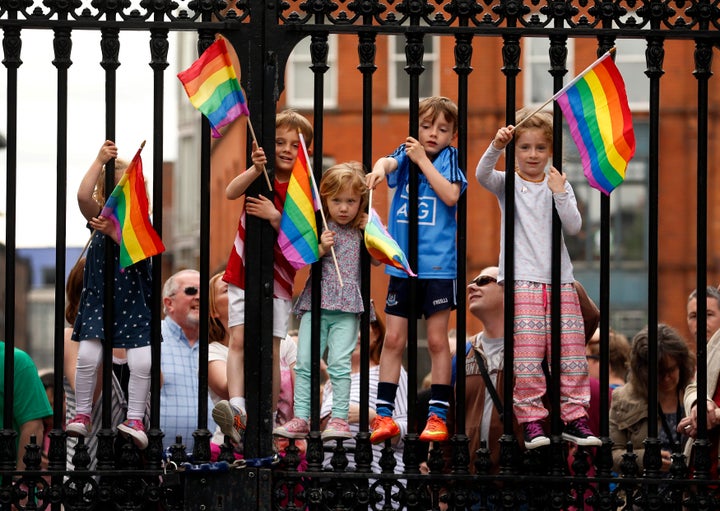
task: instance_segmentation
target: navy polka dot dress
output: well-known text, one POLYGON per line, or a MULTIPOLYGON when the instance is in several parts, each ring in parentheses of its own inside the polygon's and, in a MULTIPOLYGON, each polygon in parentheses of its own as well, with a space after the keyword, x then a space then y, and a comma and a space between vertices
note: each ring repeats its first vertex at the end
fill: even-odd
POLYGON ((105 274, 104 255, 106 242, 112 243, 114 254, 114 278, 115 286, 114 299, 113 348, 135 348, 150 345, 151 313, 150 309, 151 289, 151 258, 146 259, 120 271, 119 262, 119 246, 110 238, 97 231, 93 233, 88 249, 83 278, 83 286, 78 313, 71 338, 76 341, 95 339, 104 340, 103 322, 105 274))

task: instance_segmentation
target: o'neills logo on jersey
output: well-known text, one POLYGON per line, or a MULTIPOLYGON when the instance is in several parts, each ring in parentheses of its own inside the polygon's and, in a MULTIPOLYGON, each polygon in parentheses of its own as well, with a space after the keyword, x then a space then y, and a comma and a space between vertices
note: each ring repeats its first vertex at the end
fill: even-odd
POLYGON ((448 298, 443 298, 435 300, 432 302, 434 306, 444 304, 449 302, 448 298))

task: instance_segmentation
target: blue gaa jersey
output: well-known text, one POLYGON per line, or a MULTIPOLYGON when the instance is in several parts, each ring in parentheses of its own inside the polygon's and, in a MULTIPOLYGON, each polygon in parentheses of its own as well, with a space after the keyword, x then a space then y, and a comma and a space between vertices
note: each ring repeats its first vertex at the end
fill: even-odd
MULTIPOLYGON (((456 218, 457 205, 447 206, 435 193, 424 174, 420 170, 418 191, 419 205, 418 232, 418 268, 412 268, 420 279, 457 279, 456 218)), ((387 176, 388 186, 396 189, 391 203, 388 224, 388 231, 407 255, 408 251, 409 201, 409 172, 411 160, 406 155, 404 143, 389 156, 398 161, 398 168, 387 176)), ((467 186, 466 178, 458 166, 457 148, 449 146, 440 152, 433 161, 435 168, 451 183, 460 182, 462 194, 467 186)), ((386 273, 392 276, 407 278, 407 273, 386 264, 386 273)))

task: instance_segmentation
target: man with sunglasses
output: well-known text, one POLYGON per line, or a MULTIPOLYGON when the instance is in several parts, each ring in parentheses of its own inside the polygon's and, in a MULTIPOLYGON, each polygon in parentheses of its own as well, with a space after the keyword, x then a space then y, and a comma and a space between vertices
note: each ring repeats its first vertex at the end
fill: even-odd
MULTIPOLYGON (((502 414, 504 410, 503 395, 504 329, 504 288, 497 283, 498 267, 492 266, 484 269, 467 285, 469 312, 483 323, 483 331, 470 338, 466 344, 466 356, 465 360, 466 378, 465 404, 466 410, 465 432, 469 439, 470 461, 470 471, 474 474, 476 453, 483 440, 490 453, 493 474, 499 469, 499 440, 503 432, 502 414)), ((521 429, 515 423, 516 437, 522 439, 521 429)))
MULTIPOLYGON (((164 449, 175 443, 176 436, 180 435, 188 451, 192 452, 194 441, 193 433, 198 426, 198 385, 197 378, 199 366, 199 337, 200 275, 197 270, 187 269, 178 272, 168 278, 163 287, 163 311, 165 315, 161 325, 163 343, 162 344, 161 368, 163 379, 161 390, 160 417, 160 426, 164 433, 163 445, 164 449)), ((214 430, 214 425, 208 429, 214 430)))

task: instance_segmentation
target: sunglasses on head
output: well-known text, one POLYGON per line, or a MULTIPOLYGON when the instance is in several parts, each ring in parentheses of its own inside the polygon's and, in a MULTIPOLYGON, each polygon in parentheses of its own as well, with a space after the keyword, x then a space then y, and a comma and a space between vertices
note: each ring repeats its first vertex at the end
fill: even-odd
POLYGON ((480 275, 473 280, 469 283, 475 285, 479 287, 482 287, 488 284, 493 283, 497 283, 497 279, 495 277, 488 275, 480 275))

